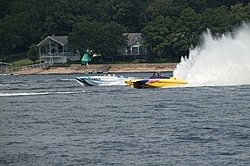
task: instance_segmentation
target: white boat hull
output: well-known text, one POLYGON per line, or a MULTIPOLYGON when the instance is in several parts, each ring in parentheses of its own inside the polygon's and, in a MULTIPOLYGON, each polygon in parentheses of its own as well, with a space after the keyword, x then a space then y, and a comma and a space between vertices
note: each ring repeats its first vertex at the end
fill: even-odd
POLYGON ((130 79, 132 78, 121 76, 83 76, 81 77, 76 77, 77 82, 81 84, 81 85, 90 86, 103 86, 120 85, 126 85, 125 81, 130 79))

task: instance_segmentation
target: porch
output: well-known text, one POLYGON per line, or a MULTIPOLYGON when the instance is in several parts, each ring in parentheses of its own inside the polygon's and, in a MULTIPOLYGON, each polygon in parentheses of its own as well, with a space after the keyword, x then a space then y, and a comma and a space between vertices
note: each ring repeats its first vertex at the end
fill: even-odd
POLYGON ((68 44, 67 36, 53 36, 53 35, 47 37, 37 45, 39 47, 39 51, 40 61, 41 63, 41 59, 44 59, 44 63, 54 64, 55 63, 66 63, 69 61, 75 61, 80 60, 80 54, 81 53, 77 52, 76 53, 69 49, 68 44))

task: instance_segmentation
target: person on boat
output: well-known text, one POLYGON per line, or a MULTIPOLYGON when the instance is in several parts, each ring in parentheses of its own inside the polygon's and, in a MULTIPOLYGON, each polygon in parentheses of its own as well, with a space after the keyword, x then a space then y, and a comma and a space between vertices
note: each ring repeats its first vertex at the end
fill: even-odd
POLYGON ((157 74, 158 78, 159 77, 163 76, 163 74, 159 72, 157 74))

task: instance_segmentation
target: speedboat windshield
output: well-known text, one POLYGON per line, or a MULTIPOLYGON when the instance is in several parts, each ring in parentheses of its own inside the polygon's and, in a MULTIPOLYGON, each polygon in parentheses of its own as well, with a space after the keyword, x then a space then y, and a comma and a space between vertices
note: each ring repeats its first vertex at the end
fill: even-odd
POLYGON ((149 77, 149 79, 170 79, 170 77, 164 76, 153 76, 149 77))

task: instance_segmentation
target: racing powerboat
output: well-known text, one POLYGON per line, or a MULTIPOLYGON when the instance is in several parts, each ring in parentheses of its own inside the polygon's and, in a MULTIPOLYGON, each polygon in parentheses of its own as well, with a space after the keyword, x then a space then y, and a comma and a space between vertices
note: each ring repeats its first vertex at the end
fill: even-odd
POLYGON ((172 77, 160 76, 152 76, 147 79, 142 79, 126 80, 125 83, 131 87, 134 88, 164 88, 168 87, 183 86, 188 83, 187 81, 172 77))
POLYGON ((114 75, 107 74, 109 75, 99 76, 84 76, 76 77, 76 81, 82 85, 89 86, 101 86, 118 85, 126 85, 126 80, 135 79, 131 77, 125 77, 121 75, 114 75))

